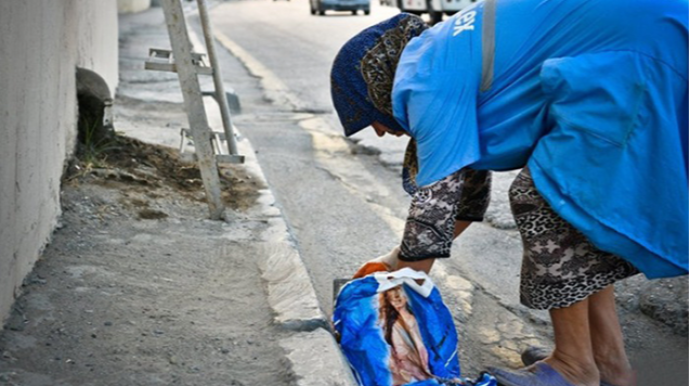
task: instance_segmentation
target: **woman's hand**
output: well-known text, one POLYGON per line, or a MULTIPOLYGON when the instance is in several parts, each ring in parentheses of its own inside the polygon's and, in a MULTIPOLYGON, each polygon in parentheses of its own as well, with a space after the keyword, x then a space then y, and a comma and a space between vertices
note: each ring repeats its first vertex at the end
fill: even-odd
POLYGON ((365 264, 360 267, 353 277, 355 279, 363 277, 375 272, 386 271, 391 271, 395 270, 398 264, 398 258, 400 251, 400 249, 398 245, 389 252, 365 263, 365 264))

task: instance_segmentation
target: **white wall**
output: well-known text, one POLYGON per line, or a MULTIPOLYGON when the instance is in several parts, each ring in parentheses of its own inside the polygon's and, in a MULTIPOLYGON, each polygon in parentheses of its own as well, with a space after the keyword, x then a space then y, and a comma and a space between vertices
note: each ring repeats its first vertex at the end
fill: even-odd
POLYGON ((107 83, 113 96, 118 82, 119 75, 118 70, 118 33, 117 4, 111 0, 90 0, 88 1, 78 1, 80 10, 78 39, 77 66, 89 69, 99 74, 107 83))
POLYGON ((134 13, 142 11, 148 9, 151 5, 151 0, 117 0, 118 9, 120 13, 134 13))
POLYGON ((23 279, 30 271, 50 237, 60 213, 60 182, 65 162, 72 155, 75 143, 77 111, 75 81, 75 68, 81 66, 96 71, 106 80, 114 93, 117 83, 118 72, 117 61, 118 40, 117 29, 117 10, 112 0, 0 0, 0 322, 6 318, 23 279))

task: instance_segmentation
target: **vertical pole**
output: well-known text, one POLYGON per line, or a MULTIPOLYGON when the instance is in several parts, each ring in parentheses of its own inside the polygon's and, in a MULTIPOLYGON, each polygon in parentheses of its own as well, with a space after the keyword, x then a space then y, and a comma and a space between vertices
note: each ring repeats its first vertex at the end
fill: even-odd
POLYGON ((192 49, 180 0, 161 0, 161 4, 164 11, 174 58, 192 135, 198 164, 206 192, 207 200, 211 219, 216 220, 220 219, 224 211, 223 205, 220 196, 220 182, 216 160, 211 141, 211 133, 204 108, 203 100, 195 66, 192 61, 192 49))
POLYGON ((220 67, 215 50, 214 37, 208 13, 206 0, 197 0, 201 23, 205 39, 208 55, 210 60, 210 64, 213 70, 213 76, 217 101, 220 108, 226 140, 227 141, 229 153, 236 156, 238 153, 232 126, 231 117, 224 88, 220 67))

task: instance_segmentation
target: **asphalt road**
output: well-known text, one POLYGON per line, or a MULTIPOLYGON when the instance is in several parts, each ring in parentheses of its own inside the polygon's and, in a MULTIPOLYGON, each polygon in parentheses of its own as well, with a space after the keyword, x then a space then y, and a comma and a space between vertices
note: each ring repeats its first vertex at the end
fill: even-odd
POLYGON ((243 47, 250 49, 253 56, 276 74, 304 104, 301 108, 312 110, 332 111, 329 89, 329 68, 334 56, 345 41, 366 27, 396 14, 397 9, 378 6, 376 1, 372 2, 372 11, 370 16, 352 16, 350 12, 341 12, 327 11, 325 16, 310 16, 308 1, 303 0, 279 1, 249 1, 235 2, 216 8, 213 12, 213 19, 222 31, 243 47))
MULTIPOLYGON (((226 1, 213 9, 212 18, 218 36, 255 78, 247 81, 229 69, 225 79, 238 90, 243 103, 253 105, 252 109, 236 117, 235 123, 258 151, 258 157, 310 273, 324 311, 329 315, 332 305, 332 279, 350 276, 361 263, 390 249, 399 242, 409 200, 401 190, 397 167, 406 141, 373 139, 373 132, 357 136, 358 147, 342 139, 330 100, 329 71, 333 58, 346 40, 368 26, 396 14, 398 10, 373 3, 371 15, 329 12, 324 16, 311 16, 307 0, 275 1, 226 1), (273 103, 265 104, 267 96, 273 103)), ((546 313, 530 311, 521 306, 517 295, 521 253, 519 236, 512 226, 505 197, 512 173, 497 175, 488 222, 473 225, 454 246, 453 258, 436 265, 434 276, 459 324, 465 368, 474 373, 487 365, 516 365, 516 354, 528 344, 547 344, 549 331, 546 313)), ((629 315, 625 322, 632 359, 642 374, 640 386, 653 385, 661 379, 670 380, 670 385, 687 378, 687 340, 670 334, 636 315, 629 315), (658 369, 667 377, 659 379, 658 369)), ((225 51, 224 69, 237 67, 225 51)))

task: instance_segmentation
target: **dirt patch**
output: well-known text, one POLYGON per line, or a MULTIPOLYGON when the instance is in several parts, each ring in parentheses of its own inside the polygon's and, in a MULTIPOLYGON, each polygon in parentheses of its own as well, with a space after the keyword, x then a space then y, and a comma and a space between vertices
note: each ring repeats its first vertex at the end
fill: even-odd
POLYGON ((165 213, 157 210, 150 209, 146 208, 148 209, 142 209, 139 213, 139 218, 142 219, 160 219, 168 217, 169 216, 165 213))
MULTIPOLYGON (((136 139, 123 136, 116 136, 101 146, 97 154, 83 155, 70 168, 65 180, 70 182, 94 179, 103 185, 116 189, 123 188, 127 189, 131 186, 143 186, 155 189, 165 186, 176 190, 183 196, 195 201, 206 202, 203 183, 200 171, 195 163, 185 162, 180 159, 176 150, 161 146, 145 143, 136 139)), ((220 165, 219 169, 222 202, 228 207, 235 210, 245 210, 255 204, 259 190, 265 187, 256 177, 249 175, 241 165, 220 165)))

